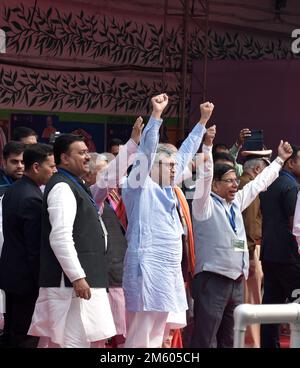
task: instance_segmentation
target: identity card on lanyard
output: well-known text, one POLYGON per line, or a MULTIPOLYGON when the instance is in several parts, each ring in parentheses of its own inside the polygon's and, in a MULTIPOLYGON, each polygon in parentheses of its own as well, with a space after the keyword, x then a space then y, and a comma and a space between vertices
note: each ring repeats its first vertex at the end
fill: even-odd
POLYGON ((234 251, 243 252, 247 251, 246 244, 244 240, 236 239, 232 239, 231 242, 232 246, 234 250, 234 251))

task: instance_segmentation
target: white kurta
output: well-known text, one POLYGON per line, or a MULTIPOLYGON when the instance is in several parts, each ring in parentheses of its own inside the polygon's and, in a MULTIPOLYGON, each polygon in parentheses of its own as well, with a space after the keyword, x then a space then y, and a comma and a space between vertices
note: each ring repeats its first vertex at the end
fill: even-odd
MULTIPOLYGON (((162 122, 151 117, 143 132, 136 162, 122 190, 122 197, 125 205, 128 218, 128 226, 126 235, 128 246, 124 263, 123 286, 126 303, 126 310, 130 312, 165 312, 184 313, 188 308, 184 283, 181 266, 182 256, 182 240, 183 228, 177 210, 175 196, 172 187, 161 187, 149 175, 157 147, 159 136, 158 132, 162 122), (148 167, 144 164, 148 163, 148 167)), ((177 179, 182 180, 182 173, 199 148, 205 129, 201 124, 197 124, 178 150, 175 157, 177 165, 175 183, 177 183, 177 179)))
MULTIPOLYGON (((72 235, 73 227, 77 209, 76 200, 72 191, 66 183, 58 183, 50 191, 47 198, 49 217, 52 228, 50 235, 50 244, 65 273, 72 282, 78 279, 85 277, 85 273, 80 264, 74 244, 72 235)), ((36 336, 40 336, 49 337, 54 343, 64 346, 64 336, 67 317, 70 306, 73 298, 77 299, 73 288, 64 286, 62 277, 62 283, 60 288, 55 287, 51 288, 40 288, 39 295, 28 334, 36 336)), ((80 315, 74 320, 74 324, 78 323, 78 318, 80 318, 84 328, 87 342, 100 340, 116 335, 114 322, 106 289, 100 288, 92 288, 90 300, 80 299, 80 315)))

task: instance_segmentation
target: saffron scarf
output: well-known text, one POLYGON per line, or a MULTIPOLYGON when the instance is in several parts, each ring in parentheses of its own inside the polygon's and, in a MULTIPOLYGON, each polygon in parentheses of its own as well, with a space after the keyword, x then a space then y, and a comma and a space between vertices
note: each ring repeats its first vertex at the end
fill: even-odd
POLYGON ((187 227, 187 231, 188 231, 187 237, 189 260, 189 270, 192 276, 194 275, 195 263, 195 258, 194 239, 193 234, 192 221, 189 206, 187 201, 182 191, 179 187, 174 187, 174 190, 180 205, 183 217, 187 227))

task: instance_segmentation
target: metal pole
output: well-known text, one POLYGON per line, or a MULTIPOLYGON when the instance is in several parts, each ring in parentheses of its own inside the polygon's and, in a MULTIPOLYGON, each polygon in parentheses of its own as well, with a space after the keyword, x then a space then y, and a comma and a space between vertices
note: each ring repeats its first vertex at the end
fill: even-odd
POLYGON ((166 85, 166 48, 167 26, 168 0, 165 0, 164 7, 164 17, 163 36, 163 48, 162 53, 163 61, 162 59, 163 64, 162 75, 162 92, 167 92, 165 91, 166 85))
POLYGON ((181 85, 182 89, 181 100, 181 105, 180 118, 178 135, 178 139, 180 139, 184 138, 185 122, 186 95, 187 73, 188 46, 188 27, 189 21, 188 23, 189 17, 189 0, 184 0, 184 8, 183 31, 183 44, 182 67, 182 81, 181 85))
POLYGON ((205 3, 204 7, 205 19, 205 44, 204 53, 203 72, 203 94, 202 99, 203 97, 203 103, 206 99, 207 87, 207 72, 208 52, 208 46, 209 40, 208 40, 209 20, 209 0, 206 0, 205 3))
POLYGON ((276 323, 291 323, 292 332, 291 341, 291 347, 300 347, 300 305, 296 303, 289 303, 287 304, 276 304, 260 305, 242 304, 235 308, 234 313, 234 347, 239 348, 244 347, 244 336, 247 325, 259 323, 269 324, 276 323))

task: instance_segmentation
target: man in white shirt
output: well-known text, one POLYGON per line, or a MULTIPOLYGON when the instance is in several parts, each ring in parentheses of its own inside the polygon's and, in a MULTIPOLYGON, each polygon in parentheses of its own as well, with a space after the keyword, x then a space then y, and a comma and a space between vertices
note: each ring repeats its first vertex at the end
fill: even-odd
POLYGON ((195 275, 193 285, 194 311, 194 328, 191 345, 195 348, 216 347, 233 347, 233 312, 236 306, 243 303, 243 278, 248 278, 249 260, 246 235, 243 222, 242 211, 250 205, 260 192, 265 190, 278 176, 280 170, 285 160, 289 158, 292 153, 292 149, 290 145, 281 141, 278 150, 278 157, 259 175, 242 189, 238 191, 239 182, 235 169, 227 165, 218 165, 213 169, 211 147, 203 146, 203 152, 208 154, 209 159, 204 170, 197 181, 195 196, 193 202, 193 210, 195 241, 195 254, 196 258, 195 275))
POLYGON ((47 337, 50 341, 48 346, 71 347, 91 347, 93 342, 102 341, 116 334, 115 328, 106 289, 108 285, 107 278, 106 243, 106 230, 103 226, 94 200, 90 192, 81 179, 84 174, 88 172, 90 158, 87 147, 81 137, 70 134, 64 134, 57 138, 54 144, 54 155, 58 171, 51 179, 45 188, 42 219, 42 235, 40 281, 40 290, 29 332, 30 335, 47 337))

